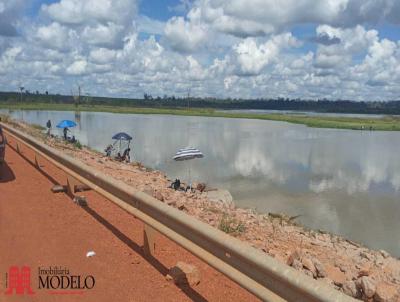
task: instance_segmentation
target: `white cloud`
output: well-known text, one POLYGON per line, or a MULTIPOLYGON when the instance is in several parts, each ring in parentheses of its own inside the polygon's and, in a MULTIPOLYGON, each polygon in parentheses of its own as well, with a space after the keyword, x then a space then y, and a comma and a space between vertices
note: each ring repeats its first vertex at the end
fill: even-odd
POLYGON ((206 29, 200 25, 194 23, 190 21, 186 21, 181 17, 174 17, 168 21, 165 27, 165 36, 172 48, 178 51, 185 52, 191 52, 196 50, 206 41, 207 37, 206 29))
POLYGON ((0 0, 0 37, 2 36, 9 37, 13 37, 18 35, 17 25, 19 16, 24 10, 24 0, 16 0, 10 1, 4 0, 0 0))
POLYGON ((196 16, 196 20, 201 23, 208 24, 217 30, 241 37, 266 35, 275 32, 284 30, 296 24, 313 23, 317 23, 328 24, 334 26, 353 26, 366 23, 374 24, 380 21, 386 20, 399 23, 399 17, 400 6, 397 0, 283 0, 279 1, 273 0, 197 0, 188 15, 196 16))
POLYGON ((276 60, 281 48, 293 46, 293 47, 298 44, 297 40, 289 33, 275 36, 270 39, 266 42, 260 45, 259 46, 254 38, 248 38, 233 47, 234 51, 234 55, 240 67, 240 70, 243 74, 248 75, 259 74, 263 69, 266 66, 273 61, 276 60))
POLYGON ((273 1, 269 0, 199 0, 182 2, 181 11, 185 16, 176 16, 165 22, 138 14, 137 1, 119 0, 62 0, 41 7, 41 14, 36 18, 18 18, 18 11, 24 11, 25 0, 8 1, 0 0, 0 73, 8 76, 0 78, 0 89, 7 90, 14 89, 20 80, 27 86, 32 85, 31 90, 44 89, 62 93, 70 93, 70 87, 78 81, 94 94, 114 95, 131 97, 142 96, 145 91, 154 95, 186 95, 190 87, 192 95, 240 98, 282 97, 305 98, 347 98, 360 100, 397 99, 400 94, 400 43, 398 38, 382 38, 374 24, 385 21, 399 24, 400 5, 398 1, 388 0, 296 0, 273 1), (300 38, 296 37, 297 25, 315 23, 315 34, 300 38), (13 28, 17 35, 5 35, 4 21, 13 28), (307 44, 303 49, 301 38, 307 44))
POLYGON ((81 35, 84 40, 89 44, 105 47, 117 48, 122 46, 123 33, 124 27, 111 22, 106 23, 108 24, 98 24, 95 26, 88 26, 84 28, 81 35))
POLYGON ((396 43, 386 39, 381 40, 383 41, 374 41, 374 42, 369 48, 369 53, 366 59, 366 62, 371 65, 380 64, 384 61, 393 57, 397 47, 396 43))
POLYGON ((346 68, 346 66, 351 66, 354 56, 361 55, 365 55, 368 49, 374 42, 378 41, 378 32, 375 30, 366 30, 361 26, 357 26, 353 28, 336 28, 326 25, 319 25, 316 30, 317 36, 324 37, 331 41, 336 39, 337 42, 330 44, 331 43, 320 44, 318 47, 315 59, 314 66, 323 69, 334 69, 338 71, 342 68, 346 68))
POLYGON ((314 66, 318 68, 333 68, 345 64, 345 65, 351 63, 351 60, 347 57, 343 57, 340 55, 333 54, 331 55, 327 55, 323 53, 319 53, 316 58, 314 66))
POLYGON ((123 44, 123 39, 133 27, 134 20, 137 16, 137 1, 133 0, 89 0, 85 1, 73 0, 60 0, 62 1, 47 5, 42 5, 41 10, 45 16, 47 16, 55 22, 69 28, 73 31, 82 39, 82 43, 85 43, 102 47, 113 48, 121 48, 123 44))
POLYGON ((67 74, 72 75, 82 75, 86 73, 88 64, 86 60, 81 59, 74 62, 66 69, 67 74))
POLYGON ((117 52, 113 50, 111 50, 104 48, 97 48, 91 51, 89 56, 91 61, 95 63, 102 64, 110 63, 111 62, 116 58, 117 52))
POLYGON ((117 23, 124 23, 135 15, 137 10, 137 2, 134 0, 87 0, 83 1, 79 0, 62 0, 59 2, 47 5, 46 4, 42 5, 42 11, 48 15, 52 19, 61 23, 70 24, 77 24, 90 23, 94 21, 102 23, 112 22, 117 23))
POLYGON ((58 23, 54 22, 47 26, 40 26, 37 30, 36 36, 39 41, 45 46, 53 49, 64 50, 70 46, 70 42, 71 32, 65 27, 58 23))
POLYGON ((19 47, 11 47, 4 52, 1 57, 0 64, 0 74, 5 74, 10 71, 11 71, 13 65, 17 57, 21 54, 23 48, 19 47))

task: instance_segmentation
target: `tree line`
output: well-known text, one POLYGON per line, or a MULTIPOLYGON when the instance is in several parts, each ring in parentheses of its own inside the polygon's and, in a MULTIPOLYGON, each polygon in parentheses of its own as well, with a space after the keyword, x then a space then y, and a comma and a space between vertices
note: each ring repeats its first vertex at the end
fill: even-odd
POLYGON ((400 100, 386 101, 370 101, 334 100, 323 99, 315 100, 292 99, 286 98, 264 99, 233 99, 229 98, 225 99, 211 98, 185 97, 166 96, 160 97, 153 97, 149 94, 145 94, 143 98, 138 99, 87 96, 83 95, 78 98, 76 96, 55 94, 44 93, 24 91, 25 92, 0 92, 0 102, 17 103, 51 103, 83 105, 100 105, 115 106, 138 107, 171 108, 199 108, 222 109, 243 109, 276 110, 311 111, 319 112, 340 113, 392 114, 400 114, 400 100))

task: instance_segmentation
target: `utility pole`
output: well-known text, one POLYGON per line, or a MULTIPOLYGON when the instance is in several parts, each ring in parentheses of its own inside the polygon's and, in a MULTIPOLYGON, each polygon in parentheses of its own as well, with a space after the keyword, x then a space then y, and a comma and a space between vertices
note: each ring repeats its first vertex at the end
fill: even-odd
POLYGON ((81 86, 79 84, 78 86, 78 95, 75 95, 72 89, 71 92, 71 93, 74 100, 75 107, 78 107, 80 103, 81 90, 81 86))
POLYGON ((190 105, 190 88, 188 89, 187 100, 187 109, 189 112, 190 107, 189 109, 190 105))
POLYGON ((22 100, 24 88, 23 86, 18 87, 20 88, 20 101, 22 104, 22 100))

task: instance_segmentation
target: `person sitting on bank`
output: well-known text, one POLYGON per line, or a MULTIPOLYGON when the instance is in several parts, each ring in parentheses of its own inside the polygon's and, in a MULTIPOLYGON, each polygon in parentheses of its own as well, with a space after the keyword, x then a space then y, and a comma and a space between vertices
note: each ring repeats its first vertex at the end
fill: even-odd
POLYGON ((107 157, 110 157, 112 152, 113 148, 112 144, 110 144, 105 148, 104 152, 105 151, 107 157))
POLYGON ((180 190, 181 186, 181 183, 179 179, 175 179, 175 181, 171 183, 170 188, 173 188, 175 190, 180 190))
POLYGON ((124 151, 123 157, 123 161, 124 159, 128 164, 130 161, 130 150, 132 149, 128 148, 124 151))
POLYGON ((115 159, 118 161, 122 162, 123 161, 130 162, 130 156, 129 151, 130 153, 130 148, 129 148, 125 149, 125 150, 121 156, 120 152, 119 151, 115 159))

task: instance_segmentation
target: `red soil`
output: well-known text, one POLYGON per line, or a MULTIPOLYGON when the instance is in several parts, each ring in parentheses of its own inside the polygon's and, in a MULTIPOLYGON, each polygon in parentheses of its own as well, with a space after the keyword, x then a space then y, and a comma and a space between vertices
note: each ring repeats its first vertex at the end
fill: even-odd
MULTIPOLYGON (((88 207, 80 207, 74 204, 66 194, 53 194, 50 190, 54 183, 66 184, 66 175, 55 167, 44 161, 40 162, 43 174, 9 147, 6 153, 6 163, 0 170, 0 301, 191 301, 256 301, 255 297, 203 262, 163 236, 159 235, 156 242, 155 258, 145 257, 142 252, 143 236, 143 223, 94 192, 79 193, 87 197, 88 207), (94 289, 85 291, 78 295, 64 295, 50 294, 48 290, 38 289, 38 267, 47 268, 51 266, 67 267, 72 275, 94 275, 96 282, 94 289), (12 265, 22 266, 26 265, 31 267, 31 285, 35 294, 31 296, 5 296, 6 282, 5 274, 12 265), (175 265, 179 260, 196 266, 201 272, 201 281, 198 286, 191 288, 180 288, 164 278, 170 268, 175 265), (87 258, 86 253, 92 250, 96 252, 95 257, 87 258)), ((23 155, 32 160, 32 152, 26 148, 22 148, 23 155)))

